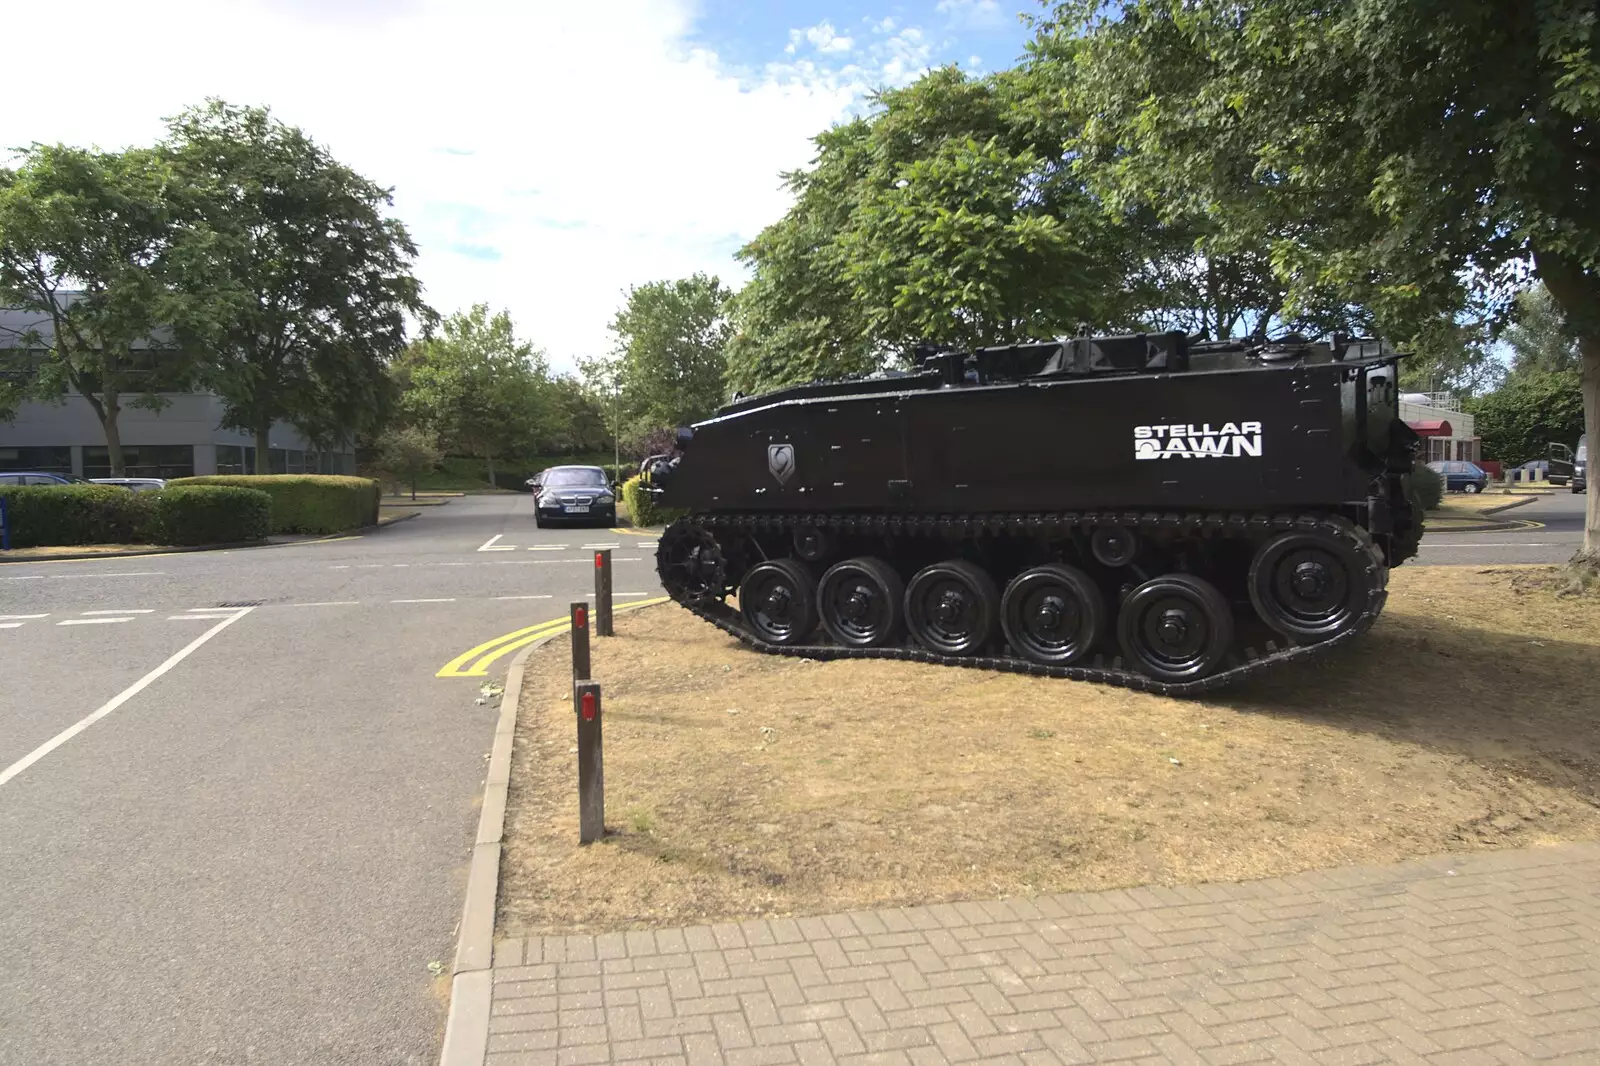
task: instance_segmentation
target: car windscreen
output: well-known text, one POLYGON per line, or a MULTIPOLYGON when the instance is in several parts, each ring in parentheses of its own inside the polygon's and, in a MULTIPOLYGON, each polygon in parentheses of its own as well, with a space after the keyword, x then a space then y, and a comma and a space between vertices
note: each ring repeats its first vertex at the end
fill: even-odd
POLYGON ((542 481, 543 487, 569 488, 578 487, 605 488, 606 484, 603 474, 599 470, 579 469, 555 469, 547 472, 542 481))

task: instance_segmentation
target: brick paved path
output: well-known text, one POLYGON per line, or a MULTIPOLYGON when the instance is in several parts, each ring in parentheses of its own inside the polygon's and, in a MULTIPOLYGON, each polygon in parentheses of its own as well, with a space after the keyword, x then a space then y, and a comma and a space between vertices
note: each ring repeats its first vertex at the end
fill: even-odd
POLYGON ((1037 1064, 1142 1061, 1161 1063, 1600 1063, 1600 843, 1448 857, 1390 867, 1336 869, 1247 884, 1135 889, 612 935, 536 937, 497 944, 488 1062, 493 1066, 645 1061, 736 1066, 771 1063, 1037 1064))

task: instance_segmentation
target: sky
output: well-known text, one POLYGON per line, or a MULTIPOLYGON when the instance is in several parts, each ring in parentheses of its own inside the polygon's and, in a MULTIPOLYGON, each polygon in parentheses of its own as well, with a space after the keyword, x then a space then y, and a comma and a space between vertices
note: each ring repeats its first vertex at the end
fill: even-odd
MULTIPOLYGON (((1030 36, 1018 14, 1038 12, 1037 0, 807 0, 766 4, 723 0, 608 0, 586 3, 490 0, 79 0, 70 7, 70 59, 16 70, 0 120, 0 147, 9 149, 40 141, 114 149, 157 141, 165 117, 210 97, 271 107, 278 118, 301 127, 348 165, 394 191, 394 209, 420 247, 417 269, 428 303, 444 314, 479 301, 510 310, 521 334, 543 347, 558 370, 611 349, 607 326, 627 286, 706 271, 737 287, 746 275, 733 253, 788 207, 779 175, 811 161, 814 135, 863 108, 873 88, 908 83, 931 66, 953 63, 976 73, 1011 66, 1030 36), (33 80, 37 91, 18 93, 17 77, 33 80)), ((34 17, 18 0, 0 0, 0 26, 34 17)))

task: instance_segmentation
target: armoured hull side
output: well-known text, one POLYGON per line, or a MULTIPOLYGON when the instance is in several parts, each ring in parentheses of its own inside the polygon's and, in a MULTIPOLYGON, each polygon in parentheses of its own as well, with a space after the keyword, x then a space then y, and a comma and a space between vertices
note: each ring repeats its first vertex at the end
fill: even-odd
POLYGON ((1223 509, 1334 505, 1365 499, 1369 477, 1358 462, 1348 398, 1355 368, 1326 363, 1304 367, 1036 381, 855 396, 797 397, 700 423, 679 469, 665 486, 664 504, 698 510, 899 510, 953 512, 1080 510, 1128 507, 1223 509))

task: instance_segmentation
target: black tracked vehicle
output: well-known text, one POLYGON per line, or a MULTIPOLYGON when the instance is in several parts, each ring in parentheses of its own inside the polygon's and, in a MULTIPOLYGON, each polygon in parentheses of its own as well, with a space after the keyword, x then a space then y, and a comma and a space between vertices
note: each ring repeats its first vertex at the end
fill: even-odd
POLYGON ((1372 341, 1191 342, 1181 333, 1067 339, 961 352, 923 351, 915 371, 799 386, 733 401, 711 418, 679 431, 676 453, 645 460, 643 477, 661 505, 688 511, 663 532, 656 557, 663 586, 678 603, 761 651, 821 658, 888 657, 1095 680, 1173 695, 1193 694, 1352 638, 1372 625, 1384 602, 1388 569, 1414 554, 1422 526, 1404 487, 1419 440, 1397 414, 1396 355, 1372 341))

